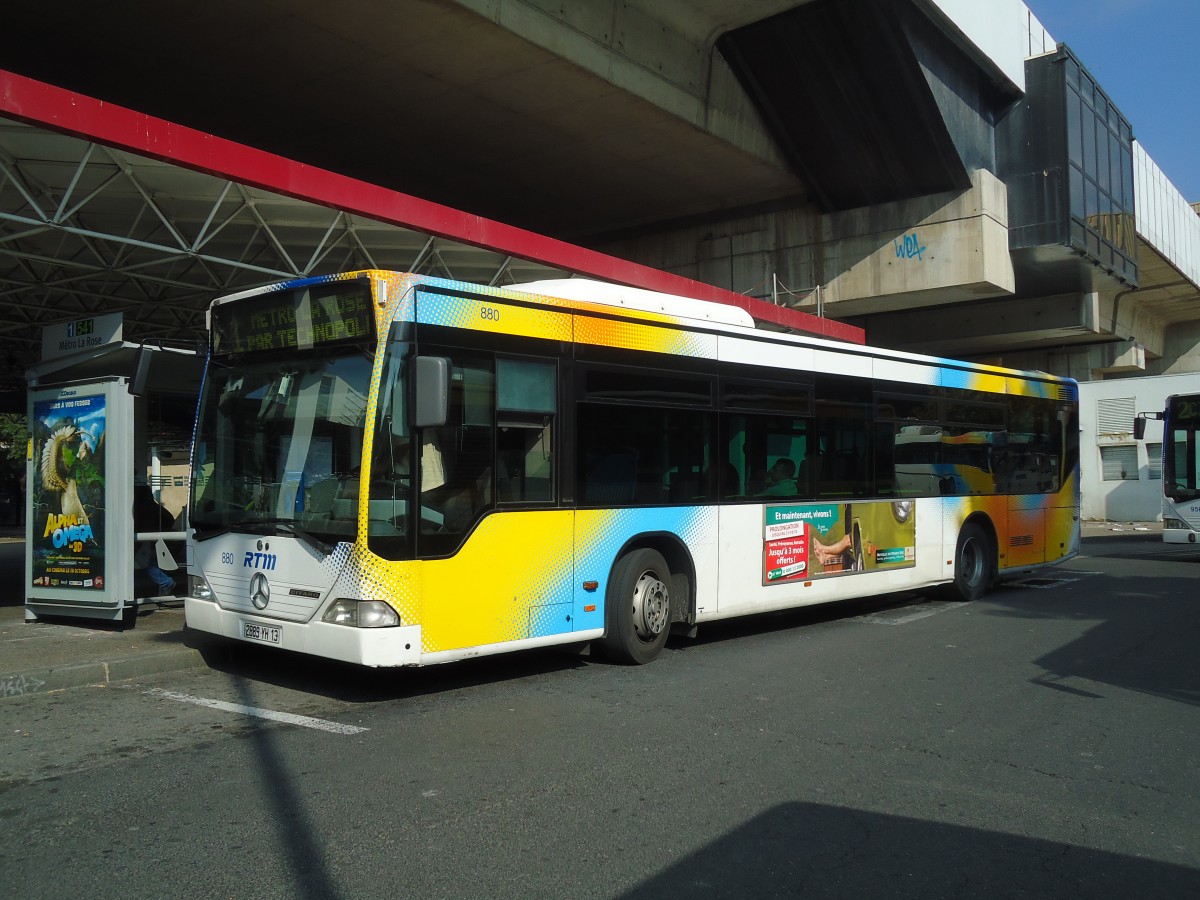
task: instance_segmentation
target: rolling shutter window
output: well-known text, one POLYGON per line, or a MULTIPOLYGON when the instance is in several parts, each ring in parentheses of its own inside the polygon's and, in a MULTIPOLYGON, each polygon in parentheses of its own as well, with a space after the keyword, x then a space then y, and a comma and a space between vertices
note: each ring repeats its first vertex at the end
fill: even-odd
POLYGON ((1139 476, 1137 459, 1136 444, 1104 446, 1100 448, 1102 468, 1102 481, 1138 480, 1139 476))
POLYGON ((1135 398, 1098 399, 1097 406, 1098 435, 1126 435, 1132 433, 1135 414, 1135 398))
POLYGON ((1162 443, 1147 443, 1146 448, 1148 459, 1148 476, 1150 480, 1161 480, 1162 476, 1162 443))

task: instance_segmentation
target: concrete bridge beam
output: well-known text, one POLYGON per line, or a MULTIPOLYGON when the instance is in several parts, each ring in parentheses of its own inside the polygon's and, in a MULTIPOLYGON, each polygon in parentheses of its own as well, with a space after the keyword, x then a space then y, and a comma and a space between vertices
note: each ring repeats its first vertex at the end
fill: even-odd
MULTIPOLYGON (((783 167, 783 162, 759 115, 723 58, 713 48, 713 40, 731 23, 705 16, 694 5, 675 3, 648 3, 644 6, 624 0, 565 4, 556 0, 454 0, 458 4, 536 46, 610 83, 614 88, 650 104, 691 125, 761 159, 783 167)), ((761 0, 740 11, 741 16, 764 17, 796 5, 795 0, 761 0)))
POLYGON ((980 353, 1016 350, 1050 342, 1061 344, 1095 342, 1100 335, 1096 325, 1100 315, 1098 295, 1091 293, 1020 299, 1013 298, 975 303, 919 309, 866 318, 869 343, 916 352, 938 355, 967 356, 980 353))

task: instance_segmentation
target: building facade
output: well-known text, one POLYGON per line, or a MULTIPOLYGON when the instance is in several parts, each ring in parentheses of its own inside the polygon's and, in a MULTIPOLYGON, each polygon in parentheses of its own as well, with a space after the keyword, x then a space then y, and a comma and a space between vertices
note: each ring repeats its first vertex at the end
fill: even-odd
POLYGON ((1200 392, 1200 372, 1183 374, 1135 377, 1080 383, 1081 477, 1082 515, 1084 519, 1132 522, 1161 520, 1163 426, 1161 421, 1148 418, 1144 440, 1134 441, 1133 424, 1136 414, 1161 412, 1165 407, 1167 397, 1177 394, 1200 392))

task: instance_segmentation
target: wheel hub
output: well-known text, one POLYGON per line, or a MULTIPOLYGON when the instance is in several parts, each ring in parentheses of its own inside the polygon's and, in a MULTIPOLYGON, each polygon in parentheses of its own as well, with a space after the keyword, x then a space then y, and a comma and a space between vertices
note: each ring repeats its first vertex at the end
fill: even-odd
POLYGON ((964 543, 960 557, 960 565, 965 581, 970 584, 974 584, 982 577, 983 561, 982 551, 974 540, 969 540, 964 543))
POLYGON ((633 618, 635 630, 639 638, 646 640, 653 640, 666 628, 669 616, 669 592, 667 586, 652 572, 644 572, 637 581, 633 596, 633 618))

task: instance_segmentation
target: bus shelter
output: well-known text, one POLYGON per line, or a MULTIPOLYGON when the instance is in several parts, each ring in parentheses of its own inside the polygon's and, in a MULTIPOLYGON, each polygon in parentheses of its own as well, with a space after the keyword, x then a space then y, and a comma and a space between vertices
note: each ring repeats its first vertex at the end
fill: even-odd
POLYGON ((197 352, 112 340, 81 346, 68 355, 44 360, 27 371, 29 441, 26 464, 25 621, 49 615, 119 620, 133 615, 140 604, 162 602, 186 591, 186 510, 191 432, 204 359, 197 352), (153 503, 153 516, 143 513, 153 503))

